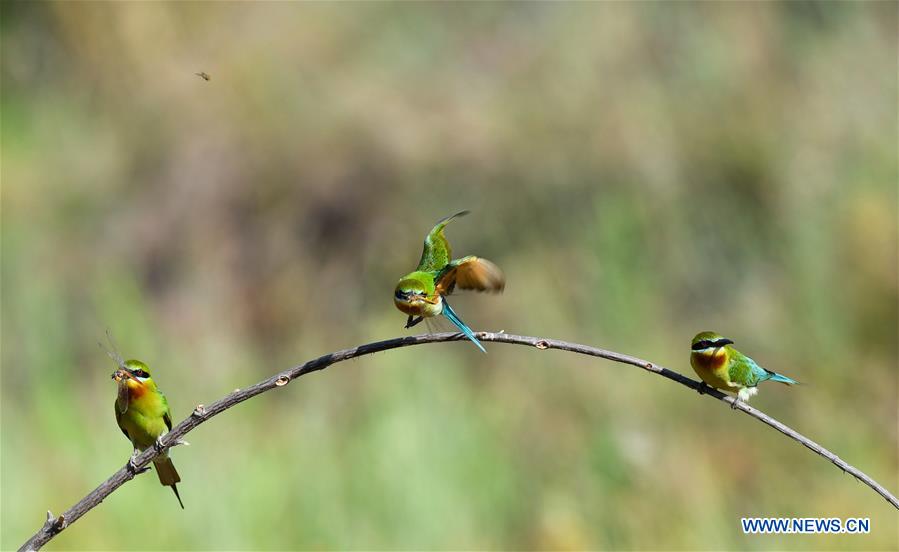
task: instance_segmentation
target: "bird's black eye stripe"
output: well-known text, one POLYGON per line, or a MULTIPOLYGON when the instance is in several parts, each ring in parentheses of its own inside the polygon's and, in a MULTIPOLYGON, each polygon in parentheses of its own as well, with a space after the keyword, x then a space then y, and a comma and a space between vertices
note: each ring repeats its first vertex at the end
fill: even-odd
POLYGON ((410 293, 402 290, 396 290, 395 295, 396 298, 401 299, 406 299, 409 297, 410 293))
POLYGON ((696 343, 692 345, 692 350, 701 350, 712 347, 722 347, 732 342, 724 338, 712 341, 713 340, 703 340, 696 343))
POLYGON ((143 378, 147 378, 149 377, 149 373, 141 369, 132 372, 136 377, 143 378))

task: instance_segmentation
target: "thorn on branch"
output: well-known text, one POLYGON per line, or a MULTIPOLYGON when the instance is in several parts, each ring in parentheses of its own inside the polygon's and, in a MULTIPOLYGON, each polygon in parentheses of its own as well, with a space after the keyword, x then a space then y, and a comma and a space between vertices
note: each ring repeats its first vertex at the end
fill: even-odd
MULTIPOLYGON (((840 458, 835 456, 835 457, 831 459, 831 462, 837 467, 845 474, 848 473, 847 471, 841 463, 842 461, 840 458)), ((857 478, 855 479, 858 480, 857 476, 852 475, 857 478)))

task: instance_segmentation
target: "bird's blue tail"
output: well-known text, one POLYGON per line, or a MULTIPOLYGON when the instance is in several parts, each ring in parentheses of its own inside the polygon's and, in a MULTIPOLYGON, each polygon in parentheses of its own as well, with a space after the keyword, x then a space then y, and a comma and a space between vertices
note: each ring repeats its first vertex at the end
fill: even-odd
POLYGON ((769 372, 769 380, 779 382, 790 385, 794 385, 800 383, 788 377, 774 372, 769 372))
POLYGON ((482 352, 486 353, 486 350, 476 337, 470 328, 463 322, 459 318, 447 302, 445 298, 443 298, 443 305, 442 314, 452 322, 456 326, 460 329, 462 333, 476 345, 482 352))

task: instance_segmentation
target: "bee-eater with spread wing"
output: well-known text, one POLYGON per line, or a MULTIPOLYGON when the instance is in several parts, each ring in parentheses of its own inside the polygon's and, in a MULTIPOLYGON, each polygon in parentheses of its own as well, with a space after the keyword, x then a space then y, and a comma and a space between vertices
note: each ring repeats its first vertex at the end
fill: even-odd
MULTIPOLYGON (((115 416, 119 427, 135 448, 132 460, 140 452, 154 445, 160 437, 173 427, 169 407, 164 395, 157 387, 150 375, 148 366, 139 360, 125 360, 116 352, 108 351, 109 355, 115 360, 119 367, 111 376, 118 384, 118 394, 115 404, 115 416)), ((183 510, 184 507, 176 485, 181 479, 166 451, 154 458, 153 462, 161 484, 172 488, 183 510)))
MULTIPOLYGON (((728 392, 737 393, 738 400, 748 402, 749 398, 758 392, 757 385, 761 382, 770 380, 790 385, 799 383, 790 378, 761 367, 752 359, 732 347, 733 341, 714 332, 706 331, 698 334, 692 340, 690 364, 706 385, 728 392)), ((736 407, 736 402, 731 406, 736 407)))
POLYGON ((462 211, 439 221, 425 238, 423 252, 417 269, 401 278, 395 289, 394 300, 396 307, 408 316, 406 328, 414 326, 425 318, 443 315, 451 321, 461 332, 484 352, 487 352, 472 331, 456 314, 447 302, 446 297, 452 293, 457 286, 464 290, 472 289, 477 291, 502 292, 505 284, 505 277, 498 267, 488 260, 472 255, 453 260, 449 243, 443 233, 445 226, 454 219, 468 214, 468 211, 462 211))

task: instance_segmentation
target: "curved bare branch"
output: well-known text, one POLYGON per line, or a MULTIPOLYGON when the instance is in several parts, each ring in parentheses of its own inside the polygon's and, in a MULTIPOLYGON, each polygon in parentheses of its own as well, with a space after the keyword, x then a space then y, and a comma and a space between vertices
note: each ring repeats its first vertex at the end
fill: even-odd
MULTIPOLYGON (((176 426, 160 440, 161 449, 149 448, 134 459, 135 471, 127 464, 61 515, 55 518, 48 510, 46 523, 20 547, 19 551, 38 550, 66 528, 77 520, 148 465, 162 451, 178 444, 185 435, 209 419, 242 402, 267 391, 282 387, 301 376, 324 369, 335 363, 378 352, 408 346, 467 339, 460 333, 439 333, 398 338, 371 343, 325 355, 274 375, 250 387, 235 391, 208 406, 198 405, 190 416, 176 426)), ((639 358, 589 346, 551 339, 500 333, 481 332, 476 335, 482 341, 530 346, 540 350, 554 349, 597 357, 620 363, 632 365, 654 373, 723 402, 766 424, 825 458, 869 487, 899 510, 899 500, 881 485, 863 472, 849 464, 833 453, 784 424, 743 402, 661 366, 639 358)))

